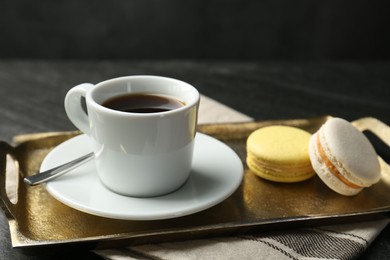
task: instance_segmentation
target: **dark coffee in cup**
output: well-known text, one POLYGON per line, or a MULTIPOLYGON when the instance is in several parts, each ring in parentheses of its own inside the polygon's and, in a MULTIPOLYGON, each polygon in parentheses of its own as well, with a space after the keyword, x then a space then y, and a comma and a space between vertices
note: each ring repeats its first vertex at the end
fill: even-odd
POLYGON ((139 93, 135 94, 125 94, 113 97, 103 102, 101 106, 111 109, 124 112, 137 113, 151 113, 164 112, 176 109, 181 107, 185 105, 184 102, 172 97, 160 95, 139 93))

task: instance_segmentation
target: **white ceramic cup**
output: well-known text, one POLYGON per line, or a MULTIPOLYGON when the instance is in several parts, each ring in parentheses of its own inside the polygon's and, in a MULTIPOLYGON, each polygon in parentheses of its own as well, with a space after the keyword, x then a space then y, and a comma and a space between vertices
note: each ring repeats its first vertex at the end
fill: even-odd
POLYGON ((69 90, 65 98, 65 109, 70 121, 84 133, 89 136, 93 146, 97 171, 102 183, 111 190, 122 195, 141 197, 159 196, 174 191, 184 184, 189 176, 191 169, 194 141, 196 130, 199 101, 199 93, 194 87, 182 81, 165 77, 151 76, 128 76, 107 80, 95 85, 87 83, 76 86, 69 90), (183 106, 166 112, 148 113, 135 113, 123 112, 107 108, 101 105, 104 101, 116 96, 130 93, 146 93, 173 97, 183 102, 183 106), (85 100, 88 113, 83 110, 82 105, 83 96, 85 100))

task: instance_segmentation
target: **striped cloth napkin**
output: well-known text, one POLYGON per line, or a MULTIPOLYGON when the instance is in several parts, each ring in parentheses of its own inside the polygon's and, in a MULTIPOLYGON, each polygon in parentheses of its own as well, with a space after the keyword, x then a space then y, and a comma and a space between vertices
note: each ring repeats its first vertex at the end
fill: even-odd
MULTIPOLYGON (((358 223, 291 230, 280 232, 271 232, 240 236, 234 236, 164 243, 127 247, 118 249, 102 250, 96 250, 95 253, 107 259, 119 260, 126 259, 164 259, 168 260, 197 259, 273 259, 277 260, 290 259, 355 259, 363 252, 390 221, 386 216, 377 220, 358 223)), ((245 122, 253 119, 220 103, 202 95, 199 111, 199 124, 222 122, 245 122)))

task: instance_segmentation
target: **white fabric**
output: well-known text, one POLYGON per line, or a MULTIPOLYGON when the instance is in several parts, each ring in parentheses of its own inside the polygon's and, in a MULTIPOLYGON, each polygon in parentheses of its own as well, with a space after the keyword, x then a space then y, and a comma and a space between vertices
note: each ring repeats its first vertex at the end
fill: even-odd
POLYGON ((140 259, 145 258, 150 259, 185 259, 189 260, 206 259, 269 259, 273 260, 296 259, 355 259, 370 244, 377 235, 388 223, 388 219, 379 220, 350 225, 343 225, 331 226, 274 233, 270 233, 261 235, 225 237, 218 238, 194 240, 180 242, 153 244, 124 248, 119 250, 110 250, 98 251, 97 253, 109 259, 140 259))
POLYGON ((222 123, 240 122, 244 122, 253 121, 253 118, 250 117, 224 105, 215 100, 201 94, 201 99, 200 103, 198 119, 198 124, 222 123))

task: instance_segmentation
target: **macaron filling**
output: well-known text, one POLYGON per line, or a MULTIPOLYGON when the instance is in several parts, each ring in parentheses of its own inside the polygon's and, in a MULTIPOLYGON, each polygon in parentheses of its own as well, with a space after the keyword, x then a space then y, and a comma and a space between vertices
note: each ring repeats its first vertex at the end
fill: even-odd
POLYGON ((332 174, 338 179, 346 185, 351 188, 358 189, 360 189, 364 187, 362 187, 351 182, 344 177, 339 171, 334 164, 330 161, 325 152, 321 144, 320 137, 319 139, 319 134, 317 134, 317 141, 316 139, 317 148, 319 155, 321 158, 323 162, 332 174))
POLYGON ((310 176, 314 175, 313 169, 309 161, 309 164, 303 163, 296 164, 292 163, 283 165, 284 164, 275 164, 275 162, 268 162, 257 157, 250 153, 248 153, 247 158, 247 163, 250 168, 254 169, 258 172, 262 172, 263 174, 268 176, 268 179, 270 179, 282 182, 293 182, 299 180, 306 180, 310 176))

